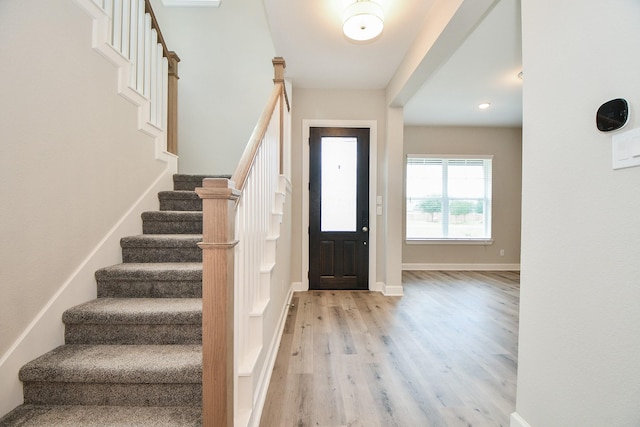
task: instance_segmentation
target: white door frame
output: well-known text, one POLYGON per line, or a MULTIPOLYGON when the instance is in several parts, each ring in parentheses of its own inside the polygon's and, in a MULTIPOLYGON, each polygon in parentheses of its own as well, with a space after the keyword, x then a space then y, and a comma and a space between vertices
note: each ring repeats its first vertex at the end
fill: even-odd
POLYGON ((303 230, 309 230, 309 136, 311 127, 361 128, 370 128, 369 181, 369 227, 371 231, 369 235, 369 291, 383 291, 378 286, 376 274, 377 268, 376 255, 377 229, 376 225, 377 221, 376 210, 377 180, 377 120, 322 120, 312 119, 303 121, 302 130, 302 216, 301 220, 302 228, 302 263, 301 272, 302 276, 301 289, 294 289, 298 291, 309 291, 309 280, 308 276, 309 266, 309 234, 303 230))

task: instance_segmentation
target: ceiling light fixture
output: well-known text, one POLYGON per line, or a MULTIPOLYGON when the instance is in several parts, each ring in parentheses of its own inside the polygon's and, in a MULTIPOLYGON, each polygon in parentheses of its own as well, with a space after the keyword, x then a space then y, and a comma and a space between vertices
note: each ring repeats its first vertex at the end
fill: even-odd
POLYGON ((491 104, 489 103, 482 103, 478 105, 478 108, 481 109, 487 109, 489 108, 491 104))
POLYGON ((343 32, 348 38, 357 41, 365 41, 374 39, 381 34, 384 25, 383 16, 383 11, 381 6, 373 1, 369 0, 357 0, 345 9, 343 25, 343 32))

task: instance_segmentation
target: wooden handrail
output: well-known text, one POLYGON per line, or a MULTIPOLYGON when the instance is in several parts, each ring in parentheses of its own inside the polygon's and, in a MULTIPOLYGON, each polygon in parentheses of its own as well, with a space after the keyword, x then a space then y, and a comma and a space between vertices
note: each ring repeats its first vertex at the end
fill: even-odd
POLYGON ((238 165, 232 175, 231 179, 235 184, 237 189, 242 191, 246 182, 247 177, 255 158, 257 152, 268 127, 270 121, 282 93, 282 85, 277 83, 274 87, 266 107, 259 119, 256 125, 238 165))
MULTIPOLYGON (((279 100, 284 97, 286 101, 288 110, 289 110, 289 104, 284 81, 284 69, 287 65, 282 57, 277 57, 273 59, 274 71, 274 86, 269 100, 253 131, 248 143, 238 165, 233 174, 231 180, 235 183, 237 190, 243 191, 248 174, 254 162, 256 154, 266 132, 270 121, 275 111, 275 108, 279 100)), ((283 134, 279 137, 282 149, 283 134)))
POLYGON ((163 55, 168 58, 170 57, 170 52, 168 49, 155 15, 151 5, 150 0, 145 0, 145 12, 149 14, 151 18, 151 22, 152 26, 156 31, 158 36, 158 40, 161 44, 163 48, 163 55))

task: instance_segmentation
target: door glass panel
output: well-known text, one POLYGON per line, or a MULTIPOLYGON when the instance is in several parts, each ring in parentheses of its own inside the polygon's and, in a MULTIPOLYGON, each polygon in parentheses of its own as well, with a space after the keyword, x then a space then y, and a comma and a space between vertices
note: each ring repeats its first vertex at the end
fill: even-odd
POLYGON ((356 211, 357 203, 357 137, 322 137, 321 148, 321 231, 341 231, 352 232, 356 231, 357 215, 356 211))

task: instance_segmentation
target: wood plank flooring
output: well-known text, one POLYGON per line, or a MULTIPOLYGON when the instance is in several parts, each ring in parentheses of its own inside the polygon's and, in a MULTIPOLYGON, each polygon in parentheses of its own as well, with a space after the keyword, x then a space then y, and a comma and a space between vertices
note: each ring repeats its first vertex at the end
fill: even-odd
POLYGON ((404 297, 386 297, 376 292, 314 291, 294 294, 261 419, 260 427, 373 427, 508 426, 510 414, 515 410, 519 299, 519 274, 515 272, 403 272, 404 297))

